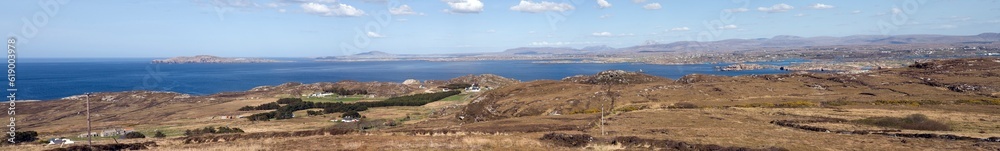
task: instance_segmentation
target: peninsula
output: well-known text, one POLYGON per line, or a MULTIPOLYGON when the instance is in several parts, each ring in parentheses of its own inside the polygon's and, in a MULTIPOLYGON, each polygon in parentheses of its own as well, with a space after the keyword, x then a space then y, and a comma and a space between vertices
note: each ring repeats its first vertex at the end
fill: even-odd
POLYGON ((229 58, 207 55, 198 55, 196 56, 190 56, 192 57, 184 56, 176 57, 165 59, 161 59, 153 60, 152 63, 157 64, 175 64, 198 63, 267 63, 284 62, 288 62, 286 61, 274 60, 270 59, 252 58, 229 58))

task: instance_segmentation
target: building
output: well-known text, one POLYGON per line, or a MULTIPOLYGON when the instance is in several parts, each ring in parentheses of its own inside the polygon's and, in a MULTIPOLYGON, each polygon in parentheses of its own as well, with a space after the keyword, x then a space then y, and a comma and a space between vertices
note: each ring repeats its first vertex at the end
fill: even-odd
MULTIPOLYGON (((134 132, 134 129, 130 128, 113 128, 111 129, 106 129, 102 131, 95 132, 91 132, 90 135, 94 137, 103 137, 120 136, 125 135, 125 134, 130 132, 134 132)), ((84 137, 88 137, 88 133, 83 133, 78 136, 82 138, 84 137)))

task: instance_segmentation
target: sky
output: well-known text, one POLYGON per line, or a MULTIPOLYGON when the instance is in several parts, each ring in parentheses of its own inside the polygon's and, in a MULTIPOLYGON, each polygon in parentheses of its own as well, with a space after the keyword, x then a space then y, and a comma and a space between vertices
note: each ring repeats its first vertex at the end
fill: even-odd
POLYGON ((228 57, 310 57, 346 55, 370 51, 380 51, 397 54, 436 54, 498 52, 517 47, 580 47, 605 45, 617 48, 648 44, 688 41, 711 41, 737 38, 741 39, 768 38, 780 35, 790 35, 806 37, 827 36, 931 34, 952 35, 973 35, 986 32, 1000 32, 1000 0, 853 0, 831 1, 805 0, 524 0, 217 0, 158 0, 154 1, 116 0, 87 1, 73 0, 4 0, 0 10, 0 34, 18 38, 17 47, 21 58, 129 58, 187 56, 207 54, 228 57))

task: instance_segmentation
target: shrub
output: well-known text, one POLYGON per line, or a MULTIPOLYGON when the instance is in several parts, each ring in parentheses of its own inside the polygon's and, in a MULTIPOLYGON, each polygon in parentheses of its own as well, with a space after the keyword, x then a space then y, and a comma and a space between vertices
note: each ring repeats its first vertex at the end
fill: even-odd
POLYGON ((628 105, 615 109, 614 111, 624 112, 628 112, 638 110, 644 109, 648 108, 646 106, 636 105, 628 105))
POLYGON ((299 98, 282 98, 278 100, 277 99, 276 103, 281 104, 291 104, 301 102, 303 102, 303 100, 299 98))
POLYGON ((145 135, 141 134, 143 133, 137 132, 129 132, 127 133, 122 137, 126 139, 139 138, 145 138, 145 135))
POLYGON ((350 90, 338 87, 335 88, 325 89, 324 88, 324 92, 335 93, 339 95, 361 95, 368 94, 368 91, 366 90, 360 90, 354 89, 356 90, 350 90))
POLYGON ((777 104, 775 104, 775 107, 782 108, 796 108, 815 107, 819 105, 809 101, 793 101, 791 102, 785 102, 777 104))
POLYGON ((344 113, 343 113, 342 117, 344 118, 351 117, 355 118, 359 118, 361 117, 360 113, 359 113, 356 111, 349 111, 344 113))
POLYGON ((686 102, 678 102, 680 103, 676 103, 671 106, 667 107, 669 108, 680 109, 687 109, 698 108, 698 106, 692 103, 686 102))
POLYGON ((913 114, 906 117, 901 118, 893 117, 873 117, 857 120, 855 122, 863 124, 886 127, 900 128, 903 129, 926 130, 939 131, 944 131, 951 130, 950 126, 947 125, 940 122, 929 119, 926 115, 920 114, 913 114))
MULTIPOLYGON (((18 144, 26 142, 33 142, 38 140, 37 135, 38 137, 38 133, 35 131, 15 131, 14 134, 15 135, 13 139, 14 140, 14 144, 18 144)), ((0 140, 1 141, 5 144, 11 143, 7 140, 11 140, 10 135, 7 135, 7 133, 2 134, 4 135, 3 140, 0 140)))
POLYGON ((323 111, 315 111, 309 110, 311 111, 307 111, 307 115, 312 116, 322 115, 324 114, 323 111))
POLYGON ((255 107, 251 106, 243 106, 245 107, 241 107, 241 108, 237 110, 240 111, 249 111, 256 110, 255 107))
POLYGON ((153 137, 156 138, 165 138, 166 136, 165 134, 159 131, 156 131, 156 132, 153 137))
POLYGON ((930 105, 937 105, 944 104, 944 102, 932 100, 922 100, 916 101, 918 100, 878 100, 874 102, 871 104, 876 105, 907 105, 911 106, 930 105))
POLYGON ((471 84, 463 83, 453 83, 442 87, 452 89, 464 89, 472 86, 471 84))
POLYGON ((962 104, 981 105, 1000 105, 1000 99, 996 99, 998 100, 959 100, 955 102, 958 104, 962 104))
POLYGON ((213 127, 209 126, 211 127, 206 127, 201 129, 187 130, 185 131, 185 135, 189 137, 193 136, 197 136, 205 134, 211 134, 232 133, 243 133, 245 132, 241 129, 237 128, 232 128, 223 126, 219 127, 213 127))
POLYGON ((821 102, 821 105, 824 106, 838 106, 851 105, 855 102, 853 102, 842 100, 838 100, 834 101, 829 101, 821 102))
POLYGON ((273 102, 264 104, 261 105, 256 107, 255 109, 258 110, 268 110, 277 109, 281 106, 276 102, 273 102))

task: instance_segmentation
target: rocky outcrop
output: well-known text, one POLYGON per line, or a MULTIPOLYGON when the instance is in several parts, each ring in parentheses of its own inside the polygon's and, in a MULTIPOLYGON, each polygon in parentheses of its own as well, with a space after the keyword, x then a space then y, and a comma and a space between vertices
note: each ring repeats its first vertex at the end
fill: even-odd
POLYGON ((153 60, 152 63, 157 64, 176 64, 197 63, 266 63, 283 62, 285 61, 273 60, 269 59, 251 58, 227 58, 215 56, 207 55, 197 55, 199 56, 186 57, 188 56, 175 57, 167 59, 163 59, 153 60))
POLYGON ((515 84, 520 83, 521 81, 514 79, 504 77, 497 75, 491 74, 471 75, 472 74, 455 78, 448 81, 448 83, 459 83, 476 84, 482 86, 487 86, 497 88, 515 84))
POLYGON ((585 84, 638 84, 651 82, 661 80, 666 80, 665 78, 654 76, 636 72, 630 72, 622 70, 609 70, 600 72, 594 75, 578 75, 570 77, 564 78, 561 80, 564 81, 585 84))

